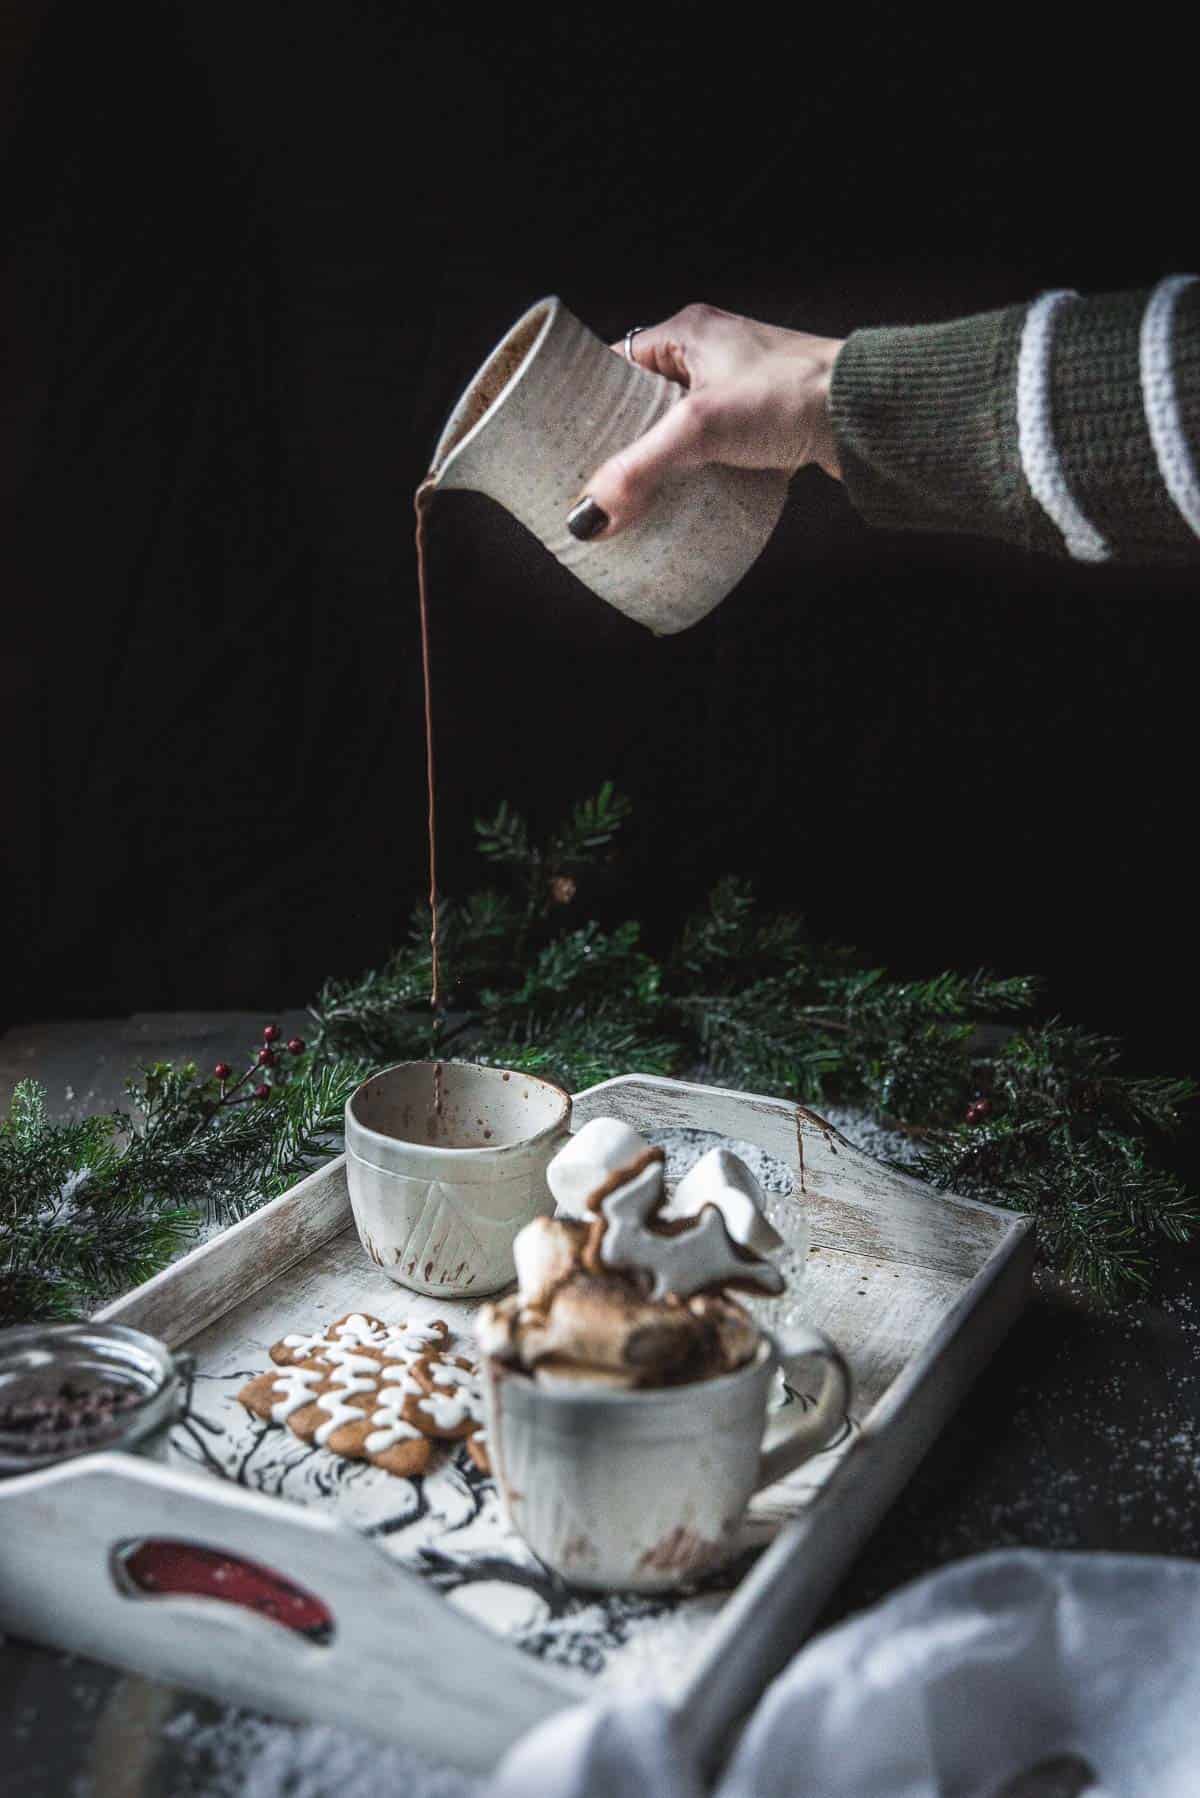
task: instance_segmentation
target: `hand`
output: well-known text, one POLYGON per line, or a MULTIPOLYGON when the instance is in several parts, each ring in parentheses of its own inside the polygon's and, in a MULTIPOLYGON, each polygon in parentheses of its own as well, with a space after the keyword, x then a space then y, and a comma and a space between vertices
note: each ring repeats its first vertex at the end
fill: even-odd
POLYGON ((694 304, 657 326, 638 331, 631 345, 636 363, 682 385, 688 392, 649 432, 602 464, 568 515, 568 526, 578 538, 611 537, 648 512, 664 475, 713 463, 784 471, 790 475, 813 462, 835 478, 841 477, 829 410, 830 373, 843 342, 760 323, 705 304, 694 304))

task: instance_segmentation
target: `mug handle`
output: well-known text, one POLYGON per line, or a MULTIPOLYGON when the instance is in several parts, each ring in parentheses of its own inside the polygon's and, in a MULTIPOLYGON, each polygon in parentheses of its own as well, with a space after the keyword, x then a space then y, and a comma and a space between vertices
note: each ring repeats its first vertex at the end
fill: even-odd
POLYGON ((787 1384, 798 1388, 811 1372, 812 1362, 823 1363, 821 1383, 815 1404, 789 1406, 777 1421, 769 1421, 754 1488, 755 1492, 779 1480, 828 1444, 847 1420, 853 1385, 850 1368, 838 1346, 815 1326, 792 1325, 775 1337, 779 1360, 787 1384))

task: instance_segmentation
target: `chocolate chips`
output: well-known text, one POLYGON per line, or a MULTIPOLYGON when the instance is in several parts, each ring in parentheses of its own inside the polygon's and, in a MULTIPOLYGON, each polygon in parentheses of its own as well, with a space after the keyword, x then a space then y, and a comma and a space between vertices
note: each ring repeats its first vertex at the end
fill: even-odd
POLYGON ((28 1436, 35 1447, 39 1441, 73 1433, 103 1430, 115 1423, 119 1415, 135 1408, 147 1395, 133 1385, 109 1382, 86 1386, 65 1379, 56 1391, 20 1394, 6 1401, 0 1401, 0 1434, 28 1436))

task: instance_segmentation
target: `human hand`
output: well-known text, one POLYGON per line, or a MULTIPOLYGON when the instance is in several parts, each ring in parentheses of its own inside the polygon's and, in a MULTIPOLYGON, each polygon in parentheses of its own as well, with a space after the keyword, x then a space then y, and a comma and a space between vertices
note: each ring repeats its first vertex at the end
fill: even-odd
MULTIPOLYGON (((666 475, 712 463, 793 473, 813 462, 835 478, 841 477, 829 410, 829 388, 833 364, 843 342, 756 322, 705 304, 693 304, 659 325, 637 331, 630 348, 636 363, 686 387, 687 393, 650 431, 601 465, 568 515, 568 527, 577 538, 612 537, 651 509, 657 488, 666 475)), ((623 354, 623 345, 609 347, 623 354)))

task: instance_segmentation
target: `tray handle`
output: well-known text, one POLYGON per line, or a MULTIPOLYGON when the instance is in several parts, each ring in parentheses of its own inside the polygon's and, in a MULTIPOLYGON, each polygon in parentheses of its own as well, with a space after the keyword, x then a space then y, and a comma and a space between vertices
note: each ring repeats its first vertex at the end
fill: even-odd
POLYGON ((614 1077, 573 1096, 572 1127, 576 1129, 597 1116, 613 1116, 644 1132, 674 1127, 699 1129, 748 1141, 785 1163, 803 1185, 804 1170, 823 1146, 826 1154, 844 1152, 856 1158, 859 1154, 834 1127, 803 1106, 784 1100, 650 1075, 633 1074, 614 1077))
POLYGON ((6 1481, 0 1489, 0 1628, 275 1715, 302 1721, 320 1720, 407 1744, 435 1758, 484 1771, 526 1730, 578 1696, 578 1690, 462 1613, 359 1533, 334 1518, 186 1470, 170 1468, 123 1453, 94 1454, 6 1481), (207 1597, 130 1595, 120 1573, 119 1550, 131 1541, 168 1539, 267 1569, 324 1606, 334 1621, 329 1641, 313 1640, 249 1610, 207 1597))

